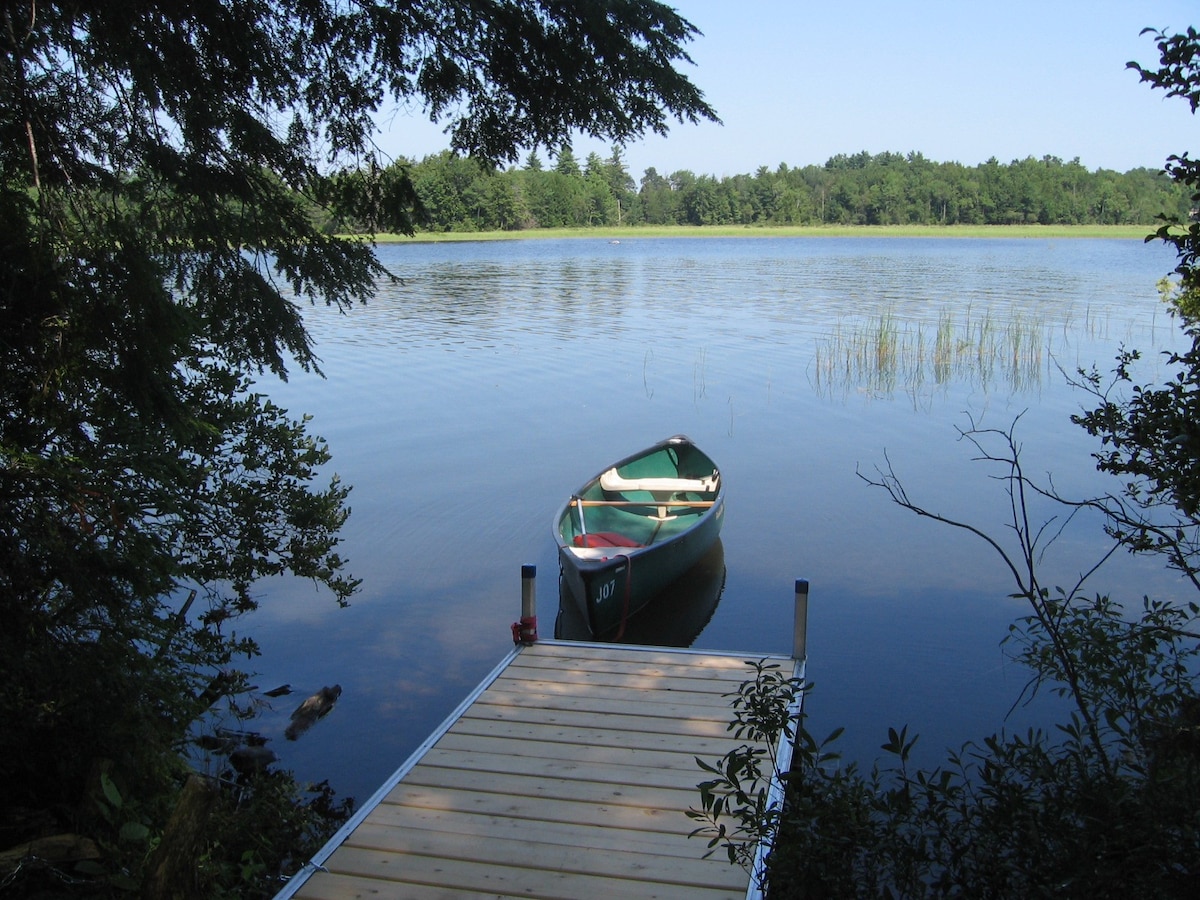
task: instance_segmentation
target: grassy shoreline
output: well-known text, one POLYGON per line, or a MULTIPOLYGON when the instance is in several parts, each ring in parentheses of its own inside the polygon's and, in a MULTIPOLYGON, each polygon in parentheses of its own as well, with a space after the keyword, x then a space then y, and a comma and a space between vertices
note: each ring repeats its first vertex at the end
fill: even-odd
POLYGON ((1086 225, 1077 226, 997 225, 993 226, 783 226, 761 227, 739 226, 652 226, 536 229, 513 231, 419 233, 414 237, 396 234, 381 234, 374 236, 377 243, 420 242, 449 242, 581 238, 611 240, 632 240, 640 238, 825 237, 976 238, 1027 239, 1069 239, 1073 238, 1142 240, 1156 228, 1151 225, 1110 226, 1086 225))

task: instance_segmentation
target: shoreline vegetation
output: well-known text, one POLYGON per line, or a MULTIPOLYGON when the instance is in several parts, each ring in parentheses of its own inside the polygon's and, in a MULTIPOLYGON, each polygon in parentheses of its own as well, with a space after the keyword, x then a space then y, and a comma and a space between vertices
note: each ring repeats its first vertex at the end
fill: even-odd
POLYGON ((644 238, 833 237, 1055 239, 1126 239, 1145 240, 1155 232, 1155 225, 1022 225, 888 225, 756 226, 736 225, 608 226, 561 228, 537 228, 514 230, 467 232, 418 232, 413 236, 391 233, 375 234, 372 239, 381 244, 589 238, 616 241, 644 238))
MULTIPOLYGON (((752 173, 716 176, 681 170, 666 174, 650 166, 635 180, 617 146, 608 160, 593 152, 579 160, 567 146, 553 152, 548 165, 532 152, 522 166, 503 169, 446 151, 415 160, 399 158, 383 172, 387 184, 408 185, 415 205, 407 225, 420 233, 446 235, 500 232, 510 238, 538 229, 619 229, 651 227, 731 228, 736 235, 781 227, 811 229, 824 236, 829 228, 1028 226, 1132 226, 1189 219, 1195 204, 1164 169, 1088 170, 1077 159, 1066 161, 1054 156, 1029 157, 1004 164, 993 158, 977 166, 935 162, 918 153, 838 154, 821 165, 759 167, 752 173)), ((337 205, 311 208, 312 220, 325 232, 371 233, 385 230, 369 210, 337 205)), ((352 188, 367 175, 352 171, 336 176, 337 189, 352 188)), ((381 198, 382 209, 404 199, 381 198)))

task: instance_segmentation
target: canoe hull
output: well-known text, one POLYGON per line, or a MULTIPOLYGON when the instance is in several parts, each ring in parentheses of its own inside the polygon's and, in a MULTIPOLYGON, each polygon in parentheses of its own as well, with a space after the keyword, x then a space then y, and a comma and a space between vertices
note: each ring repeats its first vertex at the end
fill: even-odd
POLYGON ((595 639, 621 633, 626 622, 666 588, 694 566, 719 538, 724 516, 724 493, 715 464, 684 436, 676 436, 618 462, 582 486, 560 510, 554 524, 563 586, 575 599, 595 639), (633 545, 606 545, 614 536, 627 537, 633 545), (585 546, 596 538, 599 546, 585 546))
MULTIPOLYGON (((710 622, 721 601, 725 579, 724 548, 719 537, 694 566, 660 592, 635 616, 628 620, 620 643, 683 648, 692 646, 710 622)), ((555 622, 554 638, 567 641, 590 641, 594 638, 576 597, 569 589, 563 579, 559 579, 559 606, 555 622)))

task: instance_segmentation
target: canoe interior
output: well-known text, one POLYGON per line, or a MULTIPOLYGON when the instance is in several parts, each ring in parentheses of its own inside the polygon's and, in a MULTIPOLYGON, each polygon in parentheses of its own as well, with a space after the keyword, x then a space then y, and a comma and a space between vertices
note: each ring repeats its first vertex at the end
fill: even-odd
MULTIPOLYGON (((680 506, 680 502, 711 502, 716 500, 719 490, 705 491, 690 490, 674 491, 629 490, 607 491, 596 477, 574 496, 586 501, 643 502, 641 506, 568 505, 558 525, 562 545, 569 549, 585 551, 575 553, 581 558, 612 555, 612 550, 602 554, 585 552, 589 548, 576 548, 576 537, 585 534, 618 534, 643 547, 663 542, 695 526, 712 508, 708 506, 680 506)), ((628 461, 615 467, 623 479, 673 478, 693 480, 711 479, 717 468, 709 457, 690 443, 666 444, 646 455, 628 461)))

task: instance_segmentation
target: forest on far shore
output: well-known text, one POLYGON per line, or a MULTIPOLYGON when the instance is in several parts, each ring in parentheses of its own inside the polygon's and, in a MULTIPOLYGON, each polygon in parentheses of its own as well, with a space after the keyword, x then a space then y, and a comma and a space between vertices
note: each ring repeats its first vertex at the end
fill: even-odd
MULTIPOLYGON (((635 181, 617 147, 607 159, 591 152, 582 162, 566 147, 545 162, 533 151, 520 166, 498 171, 447 151, 414 161, 401 158, 392 165, 398 176, 407 170, 425 214, 414 223, 418 232, 514 231, 541 228, 696 225, 791 226, 854 225, 1155 225, 1163 215, 1189 219, 1192 202, 1188 191, 1161 169, 1137 168, 1124 173, 1102 169, 1090 171, 1076 159, 1065 162, 1057 157, 1027 158, 1002 164, 994 158, 975 166, 929 160, 920 153, 838 154, 822 165, 762 167, 752 174, 716 177, 683 170, 663 175, 651 166, 635 181)), ((329 230, 343 230, 347 223, 329 223, 329 230)), ((370 223, 350 223, 368 231, 370 223)))

